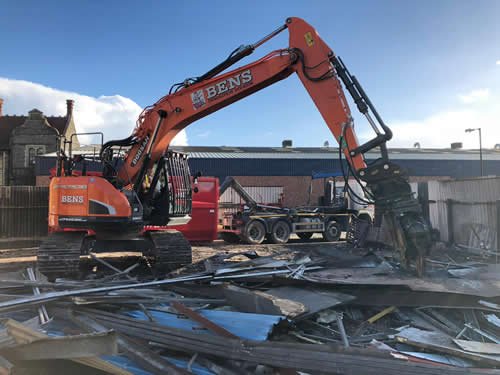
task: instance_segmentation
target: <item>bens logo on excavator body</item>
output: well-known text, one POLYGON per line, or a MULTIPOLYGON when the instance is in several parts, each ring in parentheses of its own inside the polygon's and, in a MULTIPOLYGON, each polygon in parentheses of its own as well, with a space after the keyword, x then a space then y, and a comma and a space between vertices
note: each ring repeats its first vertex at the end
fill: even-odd
POLYGON ((61 202, 64 203, 72 203, 83 204, 84 202, 84 197, 82 196, 69 196, 63 195, 61 198, 61 202))
POLYGON ((231 94, 244 88, 252 84, 253 78, 250 68, 234 76, 201 90, 192 93, 191 96, 193 107, 196 110, 205 106, 207 99, 209 102, 231 94))

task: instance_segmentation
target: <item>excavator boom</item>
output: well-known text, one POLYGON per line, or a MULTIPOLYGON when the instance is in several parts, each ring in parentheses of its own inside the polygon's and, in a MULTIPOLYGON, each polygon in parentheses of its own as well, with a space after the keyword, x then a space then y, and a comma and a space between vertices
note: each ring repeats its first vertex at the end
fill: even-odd
MULTIPOLYGON (((146 169, 151 167, 164 153, 173 138, 183 129, 193 122, 296 73, 313 100, 327 125, 337 140, 342 137, 352 149, 356 149, 359 145, 352 126, 353 122, 348 104, 331 60, 335 57, 333 52, 319 36, 313 27, 299 18, 288 18, 285 26, 253 45, 242 47, 235 55, 192 82, 187 80, 176 92, 165 96, 152 106, 147 108, 141 115, 134 133, 137 142, 130 151, 118 176, 124 184, 134 183, 142 177, 140 172, 144 158, 148 159, 148 147, 152 148, 146 169), (254 62, 223 74, 215 76, 213 74, 240 60, 241 56, 248 56, 254 49, 285 28, 289 30, 289 48, 275 51, 254 62), (166 115, 160 125, 158 110, 166 115)), ((356 171, 366 167, 363 157, 360 153, 352 157, 346 148, 344 154, 356 171)))

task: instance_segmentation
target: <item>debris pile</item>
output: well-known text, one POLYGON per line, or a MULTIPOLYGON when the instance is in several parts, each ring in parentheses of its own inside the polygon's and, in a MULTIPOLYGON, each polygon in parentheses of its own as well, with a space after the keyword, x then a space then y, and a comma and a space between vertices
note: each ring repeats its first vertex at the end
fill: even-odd
POLYGON ((271 255, 261 256, 255 251, 216 255, 154 279, 135 264, 122 270, 96 257, 91 258, 100 268, 79 281, 59 279, 52 283, 30 268, 18 273, 3 273, 0 282, 0 374, 66 374, 74 371, 79 374, 350 374, 500 374, 500 326, 500 267, 485 259, 463 256, 458 263, 443 251, 440 258, 428 258, 427 277, 419 279, 401 268, 397 262, 382 252, 354 249, 340 245, 317 248, 302 246, 285 248, 271 255))

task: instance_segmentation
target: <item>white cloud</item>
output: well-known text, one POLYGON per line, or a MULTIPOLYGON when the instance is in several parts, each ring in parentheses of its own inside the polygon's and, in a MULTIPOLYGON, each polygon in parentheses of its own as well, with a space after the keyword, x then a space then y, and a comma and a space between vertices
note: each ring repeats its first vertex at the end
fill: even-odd
POLYGON ((459 95, 460 100, 464 103, 468 104, 487 100, 489 97, 489 89, 481 89, 477 90, 472 90, 469 94, 463 95, 459 95))
POLYGON ((429 116, 419 121, 404 121, 388 123, 394 134, 393 140, 389 141, 389 147, 413 147, 415 142, 419 142, 422 148, 450 148, 450 144, 454 142, 462 142, 465 149, 478 149, 479 145, 478 132, 465 133, 465 129, 470 128, 476 128, 480 127, 482 131, 482 142, 484 148, 492 148, 495 144, 500 143, 500 128, 498 124, 500 117, 500 108, 493 104, 491 106, 483 105, 479 108, 458 108, 454 110, 443 111, 429 116))
MULTIPOLYGON (((415 143, 419 142, 422 148, 450 148, 450 144, 456 142, 462 142, 465 149, 479 149, 479 132, 465 133, 466 128, 481 128, 483 148, 493 148, 495 144, 500 144, 500 108, 497 104, 500 100, 500 96, 496 91, 492 91, 489 99, 478 103, 472 106, 461 104, 444 110, 429 114, 417 120, 411 118, 395 121, 386 118, 386 122, 393 132, 393 138, 388 144, 389 148, 399 147, 406 148, 412 148, 415 143)), ((361 144, 372 138, 374 134, 368 124, 358 123, 357 129, 361 144)))
MULTIPOLYGON (((0 98, 4 99, 3 110, 4 115, 26 115, 31 109, 36 108, 42 111, 46 116, 63 116, 66 112, 66 99, 72 99, 76 102, 74 108, 75 124, 78 132, 84 132, 103 131, 106 140, 124 138, 130 136, 133 130, 138 116, 143 109, 131 99, 118 95, 93 97, 51 88, 43 85, 27 81, 9 79, 0 77, 0 98)), ((172 142, 173 145, 187 145, 187 135, 183 129, 172 142)), ((88 139, 83 139, 83 142, 88 142, 88 139)))
POLYGON ((496 63, 496 65, 500 65, 500 60, 497 60, 496 63))

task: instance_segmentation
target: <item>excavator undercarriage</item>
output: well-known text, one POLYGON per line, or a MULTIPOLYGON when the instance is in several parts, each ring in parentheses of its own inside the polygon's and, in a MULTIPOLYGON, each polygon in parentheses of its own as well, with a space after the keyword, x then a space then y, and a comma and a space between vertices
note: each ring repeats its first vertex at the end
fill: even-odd
POLYGON ((191 245, 179 230, 152 230, 132 238, 122 238, 114 240, 96 240, 95 236, 90 236, 85 232, 67 231, 53 233, 40 245, 37 258, 38 268, 50 281, 59 278, 78 278, 81 272, 81 256, 92 254, 115 252, 128 252, 141 253, 147 265, 151 267, 154 276, 163 277, 166 273, 191 263, 192 259, 191 245))

